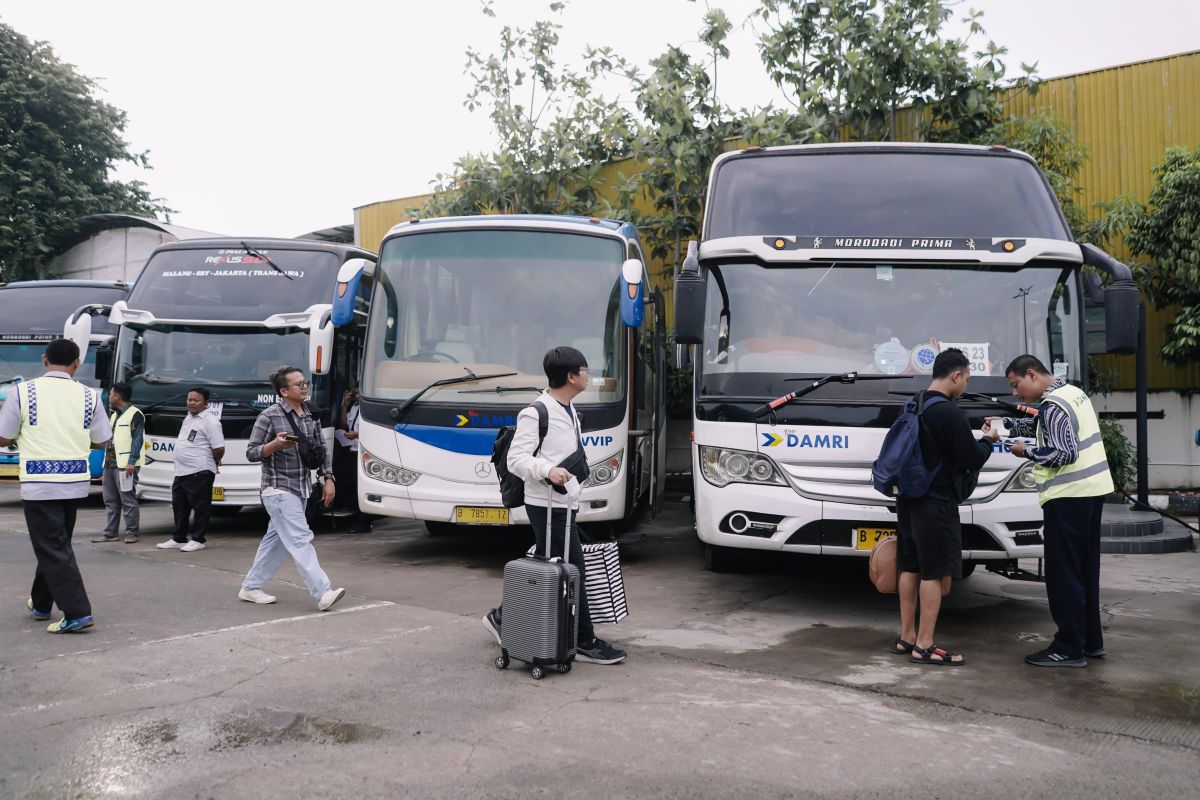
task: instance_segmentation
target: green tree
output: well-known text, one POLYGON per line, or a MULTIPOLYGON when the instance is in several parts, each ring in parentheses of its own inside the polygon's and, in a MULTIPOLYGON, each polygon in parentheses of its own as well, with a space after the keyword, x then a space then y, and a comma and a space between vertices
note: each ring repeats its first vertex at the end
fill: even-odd
POLYGON ((1173 147, 1167 151, 1163 162, 1154 168, 1156 180, 1147 204, 1134 216, 1126 240, 1133 255, 1145 258, 1134 269, 1145 296, 1159 307, 1179 307, 1175 317, 1168 325, 1166 342, 1161 349, 1162 358, 1169 363, 1184 364, 1200 359, 1200 146, 1193 150, 1173 147))
POLYGON ((44 277, 56 238, 70 229, 78 217, 95 213, 129 213, 153 216, 171 213, 161 200, 150 195, 142 181, 114 181, 111 170, 123 162, 149 169, 147 153, 132 153, 123 137, 126 124, 126 113, 99 99, 97 84, 58 59, 48 43, 34 42, 0 22, 0 280, 44 277))

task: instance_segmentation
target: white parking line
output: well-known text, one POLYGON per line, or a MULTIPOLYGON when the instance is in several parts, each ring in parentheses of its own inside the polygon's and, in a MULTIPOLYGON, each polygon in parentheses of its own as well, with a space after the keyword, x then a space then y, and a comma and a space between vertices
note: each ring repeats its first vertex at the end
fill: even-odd
POLYGON ((159 639, 142 642, 142 646, 151 645, 255 628, 303 620, 325 618, 332 616, 396 605, 389 601, 379 601, 372 603, 333 611, 317 612, 304 615, 268 620, 206 631, 195 632, 159 639))

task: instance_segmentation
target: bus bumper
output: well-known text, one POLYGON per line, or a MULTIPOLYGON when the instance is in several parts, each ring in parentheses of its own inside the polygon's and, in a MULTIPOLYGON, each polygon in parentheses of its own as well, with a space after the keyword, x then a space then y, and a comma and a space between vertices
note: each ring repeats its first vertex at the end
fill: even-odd
MULTIPOLYGON (((223 463, 214 481, 214 499, 213 506, 261 506, 261 469, 259 464, 229 464, 223 463)), ((172 502, 171 492, 174 479, 174 465, 172 461, 154 460, 144 465, 139 472, 137 495, 138 499, 172 502)), ((234 449, 227 446, 227 451, 234 449)))

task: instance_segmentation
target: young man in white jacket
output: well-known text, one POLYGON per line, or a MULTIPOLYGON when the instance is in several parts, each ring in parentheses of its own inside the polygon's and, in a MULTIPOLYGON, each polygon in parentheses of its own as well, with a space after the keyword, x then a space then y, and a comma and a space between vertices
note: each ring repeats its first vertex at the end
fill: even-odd
MULTIPOLYGON (((567 507, 578 511, 581 492, 580 479, 561 464, 575 462, 585 466, 578 415, 571 401, 588 387, 588 367, 583 354, 574 348, 562 345, 547 352, 542 363, 550 386, 536 401, 546 409, 548 420, 547 432, 539 447, 539 413, 532 406, 522 410, 518 416, 515 435, 509 447, 508 467, 511 472, 525 481, 525 508, 536 537, 537 552, 545 552, 548 482, 566 493, 556 493, 553 511, 551 551, 552 556, 562 557, 567 507)), ((579 569, 579 622, 576 660, 600 664, 615 664, 624 660, 628 654, 595 636, 587 604, 585 563, 578 526, 572 523, 568 561, 579 569)), ((496 607, 482 619, 499 644, 502 609, 496 607)))

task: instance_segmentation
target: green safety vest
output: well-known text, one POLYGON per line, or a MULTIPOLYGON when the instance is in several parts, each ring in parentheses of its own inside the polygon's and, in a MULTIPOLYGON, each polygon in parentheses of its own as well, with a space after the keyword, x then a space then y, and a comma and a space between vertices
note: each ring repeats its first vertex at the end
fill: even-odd
POLYGON ((98 392, 73 380, 44 376, 19 384, 17 389, 22 425, 19 436, 20 450, 20 481, 25 482, 54 483, 76 483, 90 480, 89 457, 91 446, 90 430, 95 415, 104 411, 98 392))
MULTIPOLYGON (((119 416, 116 412, 110 413, 110 422, 113 432, 113 443, 116 459, 117 468, 123 469, 128 465, 133 441, 131 424, 136 415, 144 417, 143 413, 136 406, 129 405, 119 416)), ((135 463, 138 468, 145 465, 145 451, 150 447, 143 432, 143 447, 135 463)))
MULTIPOLYGON (((1033 470, 1041 506, 1051 500, 1068 497, 1093 497, 1105 495, 1115 490, 1108 465, 1097 415, 1087 394, 1075 386, 1065 385, 1044 396, 1043 404, 1050 403, 1061 409, 1067 414, 1078 445, 1078 459, 1073 463, 1054 468, 1036 464, 1033 470)), ((1048 447, 1043 425, 1038 423, 1036 435, 1037 447, 1048 447)))

